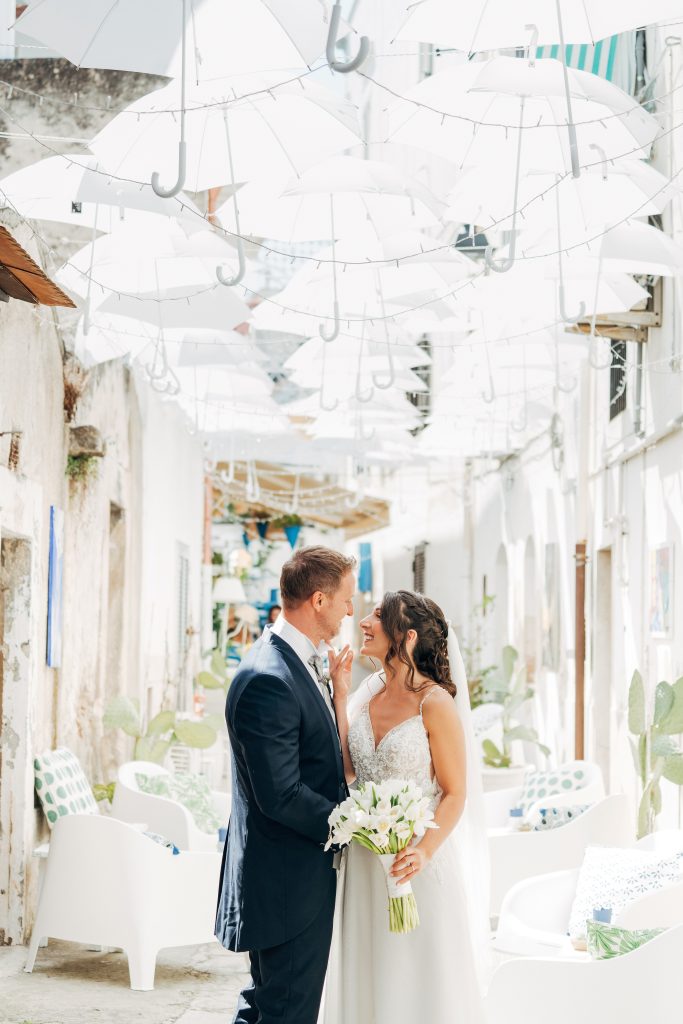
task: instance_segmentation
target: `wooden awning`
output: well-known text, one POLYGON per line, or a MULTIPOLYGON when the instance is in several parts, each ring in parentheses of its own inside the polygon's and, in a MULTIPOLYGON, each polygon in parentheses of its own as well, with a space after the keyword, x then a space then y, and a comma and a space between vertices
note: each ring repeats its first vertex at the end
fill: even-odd
MULTIPOLYGON (((389 503, 384 499, 357 494, 339 485, 334 478, 318 478, 293 472, 290 468, 263 462, 255 462, 251 478, 245 462, 237 462, 230 475, 227 463, 219 464, 213 474, 213 517, 215 521, 224 521, 230 511, 240 517, 249 517, 255 513, 263 513, 272 520, 289 513, 294 506, 303 522, 334 529, 343 529, 349 539, 389 525, 389 503), (247 491, 252 494, 255 481, 257 497, 247 500, 247 491)), ((272 528, 268 534, 269 539, 279 536, 272 528)))
POLYGON ((0 226, 0 290, 6 296, 34 304, 53 306, 75 307, 75 303, 55 284, 47 276, 10 233, 6 228, 0 226))

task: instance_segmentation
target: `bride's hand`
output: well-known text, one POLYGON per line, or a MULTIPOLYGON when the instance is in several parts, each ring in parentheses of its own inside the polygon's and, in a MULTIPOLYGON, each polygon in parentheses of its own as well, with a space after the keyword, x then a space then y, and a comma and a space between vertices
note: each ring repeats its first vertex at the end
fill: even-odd
POLYGON ((333 684, 334 702, 347 700, 351 685, 351 671, 354 654, 348 644, 338 653, 331 649, 328 652, 328 660, 330 676, 333 684))
POLYGON ((421 871, 425 868, 430 858, 426 852, 418 845, 407 847, 396 855, 391 870, 391 875, 399 882, 404 882, 411 881, 421 871))

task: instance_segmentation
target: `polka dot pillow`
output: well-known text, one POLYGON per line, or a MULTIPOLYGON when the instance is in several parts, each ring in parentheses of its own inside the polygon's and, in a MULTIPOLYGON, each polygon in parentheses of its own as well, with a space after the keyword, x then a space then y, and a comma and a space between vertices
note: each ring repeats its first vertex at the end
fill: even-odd
POLYGON ((99 814, 99 809, 87 779, 76 756, 65 747, 39 755, 34 761, 35 787, 50 828, 54 826, 59 817, 74 813, 99 814))
POLYGON ((534 770, 524 776, 523 789, 519 804, 522 808, 524 815, 528 813, 534 803, 561 793, 580 789, 587 784, 586 774, 584 769, 572 767, 546 771, 534 770))

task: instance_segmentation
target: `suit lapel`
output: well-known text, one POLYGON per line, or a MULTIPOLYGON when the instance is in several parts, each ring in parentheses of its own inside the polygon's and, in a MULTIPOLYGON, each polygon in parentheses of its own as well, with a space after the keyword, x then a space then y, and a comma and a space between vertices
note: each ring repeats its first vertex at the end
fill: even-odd
POLYGON ((335 719, 331 716, 324 698, 317 685, 297 654, 281 637, 269 630, 263 641, 270 643, 280 652, 293 675, 312 693, 319 709, 322 713, 334 745, 336 754, 340 757, 340 741, 335 719))

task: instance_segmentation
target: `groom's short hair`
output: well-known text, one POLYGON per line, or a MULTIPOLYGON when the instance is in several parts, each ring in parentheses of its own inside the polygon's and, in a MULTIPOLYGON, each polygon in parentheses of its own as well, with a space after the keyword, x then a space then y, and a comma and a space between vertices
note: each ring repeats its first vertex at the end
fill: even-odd
POLYGON ((283 565, 280 580, 280 590, 284 609, 295 609, 318 591, 328 594, 336 592, 346 574, 352 571, 356 564, 356 559, 323 546, 309 546, 296 551, 283 565))

